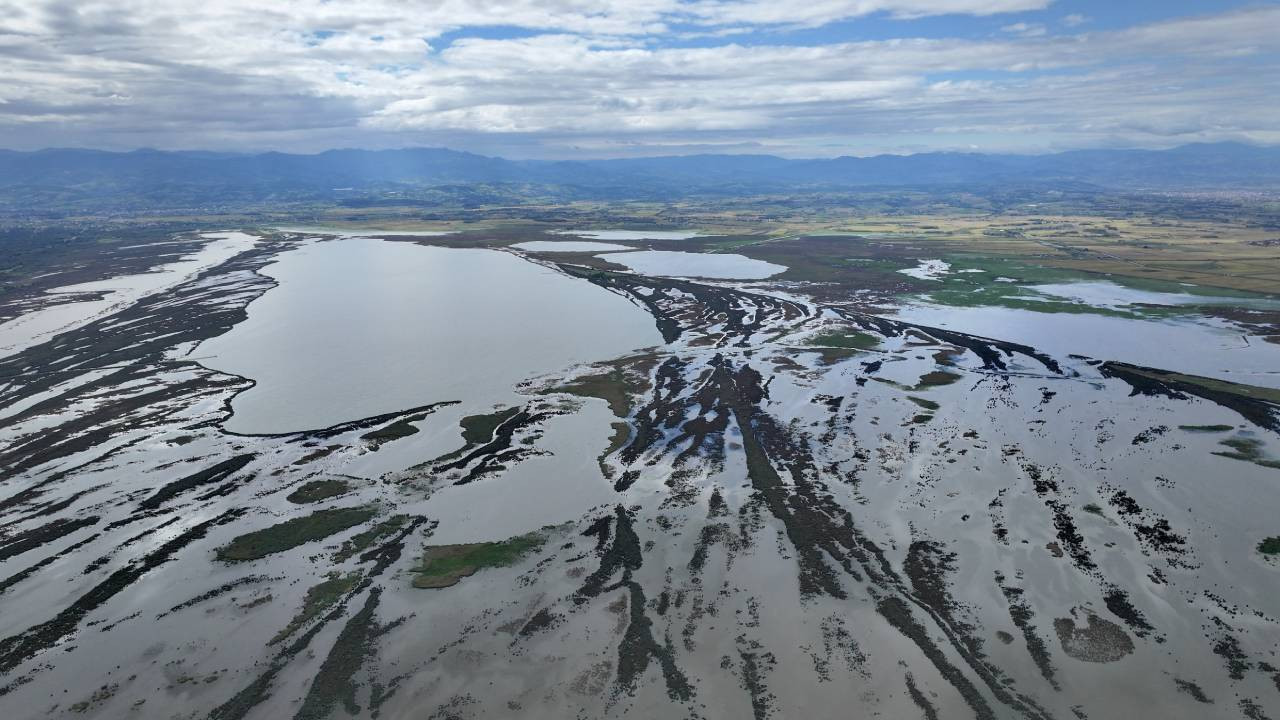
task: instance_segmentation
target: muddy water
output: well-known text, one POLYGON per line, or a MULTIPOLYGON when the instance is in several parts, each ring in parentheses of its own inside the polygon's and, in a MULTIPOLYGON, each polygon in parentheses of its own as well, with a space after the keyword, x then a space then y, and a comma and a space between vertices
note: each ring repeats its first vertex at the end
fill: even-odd
POLYGON ((511 401, 512 386, 525 378, 581 362, 604 360, 662 342, 649 315, 622 298, 501 251, 450 249, 354 238, 314 244, 291 252, 264 270, 280 284, 248 307, 248 319, 220 337, 207 341, 196 352, 209 367, 251 378, 258 384, 235 398, 228 430, 245 433, 274 433, 314 428, 439 401, 463 400, 480 405, 511 401))

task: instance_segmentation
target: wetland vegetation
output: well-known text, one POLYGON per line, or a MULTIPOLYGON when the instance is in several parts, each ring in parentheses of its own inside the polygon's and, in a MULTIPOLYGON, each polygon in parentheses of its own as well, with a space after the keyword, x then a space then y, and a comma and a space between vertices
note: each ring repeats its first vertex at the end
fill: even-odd
POLYGON ((542 546, 546 539, 542 535, 534 533, 493 542, 458 545, 427 546, 419 564, 414 570, 413 587, 431 589, 448 587, 483 569, 509 566, 525 555, 542 546))
POLYGON ((286 551, 304 544, 322 539, 365 522, 377 514, 376 509, 369 507, 341 508, 319 510, 308 515, 291 519, 257 531, 238 536, 217 551, 218 559, 230 562, 240 562, 260 559, 272 554, 286 551))

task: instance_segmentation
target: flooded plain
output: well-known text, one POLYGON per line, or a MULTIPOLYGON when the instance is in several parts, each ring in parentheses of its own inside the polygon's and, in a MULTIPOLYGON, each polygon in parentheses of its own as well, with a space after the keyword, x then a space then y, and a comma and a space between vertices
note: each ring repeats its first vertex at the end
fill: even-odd
POLYGON ((649 272, 620 272, 501 250, 443 248, 419 242, 266 233, 227 262, 0 362, 0 460, 8 483, 0 505, 0 717, 265 719, 566 717, 691 718, 889 717, 1129 720, 1136 717, 1274 718, 1280 636, 1280 536, 1271 502, 1280 467, 1280 396, 1264 387, 1277 349, 1215 317, 1128 317, 892 302, 875 307, 808 296, 805 284, 682 280, 679 257, 649 272))
POLYGON ((125 307, 141 298, 172 286, 247 249, 256 241, 253 236, 240 232, 206 233, 201 236, 209 241, 197 252, 176 262, 158 266, 146 272, 60 287, 47 292, 54 302, 0 325, 0 356, 9 355, 48 339, 58 333, 65 332, 111 312, 125 307))
POLYGON ((313 244, 283 255, 262 271, 280 284, 249 305, 248 318, 226 334, 205 342, 194 352, 207 367, 253 379, 257 384, 234 399, 228 429, 245 434, 277 433, 317 428, 431 403, 464 400, 480 406, 512 400, 512 386, 526 378, 574 364, 602 360, 662 342, 649 316, 627 300, 502 251, 453 249, 367 239, 351 238, 313 244))
POLYGON ((1280 309, 1280 301, 1247 296, 1237 297, 1225 297, 1210 289, 1188 288, 1182 292, 1162 292, 1137 289, 1106 281, 1065 283, 1045 283, 1028 286, 1032 290, 1040 294, 1063 299, 1094 308, 1119 309, 1143 305, 1164 306, 1225 305, 1267 309, 1280 309))
POLYGON ((896 317, 926 325, 992 338, 1015 338, 1020 342, 1056 355, 1074 354, 1119 361, 1270 387, 1280 387, 1280 345, 1251 337, 1227 322, 1203 317, 1187 318, 1135 319, 1087 314, 1059 313, 1048 314, 1026 310, 990 306, 960 307, 914 303, 903 305, 896 310, 896 317))

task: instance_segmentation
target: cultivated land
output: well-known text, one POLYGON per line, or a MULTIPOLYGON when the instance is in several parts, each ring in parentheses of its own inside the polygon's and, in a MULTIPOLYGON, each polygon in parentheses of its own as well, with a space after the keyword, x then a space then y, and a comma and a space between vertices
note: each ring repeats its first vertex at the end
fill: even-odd
MULTIPOLYGON (((0 361, 0 717, 326 718, 331 717, 751 717, 1102 718, 1165 717, 1280 718, 1280 532, 1273 500, 1280 469, 1280 227, 1272 200, 1248 196, 1114 198, 1049 191, 1013 196, 867 191, 856 195, 734 198, 666 203, 521 203, 517 205, 332 207, 122 220, 94 217, 9 228, 0 319, 53 309, 68 313, 0 361), (501 251, 645 315, 655 339, 622 356, 527 377, 498 405, 465 394, 417 397, 418 387, 360 388, 402 400, 402 409, 324 427, 250 435, 227 431, 237 395, 274 390, 258 379, 220 372, 205 342, 242 328, 260 297, 291 290, 269 273, 288 254, 343 240, 347 232, 405 245, 501 251), (607 253, 517 252, 516 242, 580 240, 559 230, 698 230, 696 238, 610 240, 636 249, 738 255, 786 267, 770 278, 709 280, 629 273, 607 253), (231 228, 245 232, 243 249, 135 301, 77 318, 84 296, 45 291, 165 265, 212 242, 204 233, 231 228)), ((466 309, 391 307, 412 334, 419 314, 466 309)), ((361 348, 375 367, 401 346, 361 348)), ((414 281, 371 263, 386 287, 414 281)), ((343 278, 315 278, 343 292, 343 278)), ((320 401, 342 388, 315 387, 320 401)))

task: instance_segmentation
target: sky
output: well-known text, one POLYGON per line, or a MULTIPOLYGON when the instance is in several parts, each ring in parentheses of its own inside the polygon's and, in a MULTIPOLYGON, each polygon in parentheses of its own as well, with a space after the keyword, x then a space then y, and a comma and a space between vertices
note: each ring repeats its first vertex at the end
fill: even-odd
POLYGON ((724 152, 806 157, 947 151, 1037 153, 1101 147, 1169 147, 1200 141, 1280 142, 1280 1, 1172 0, 255 0, 0 0, 0 147, 25 150, 47 147, 313 152, 334 148, 446 147, 514 158, 587 158, 724 152))

